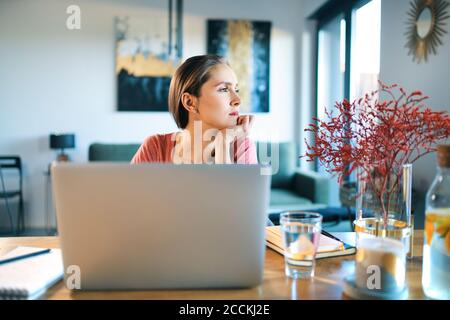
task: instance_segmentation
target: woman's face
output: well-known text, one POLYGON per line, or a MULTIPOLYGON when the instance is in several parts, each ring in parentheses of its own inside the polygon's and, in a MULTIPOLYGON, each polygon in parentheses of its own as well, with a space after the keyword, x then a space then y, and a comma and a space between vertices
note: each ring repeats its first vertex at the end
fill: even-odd
POLYGON ((200 92, 200 96, 197 98, 198 120, 203 121, 203 127, 210 127, 218 129, 223 129, 235 126, 239 115, 239 109, 241 101, 238 95, 237 80, 235 73, 227 64, 221 64, 214 67, 210 70, 210 79, 202 85, 200 92))

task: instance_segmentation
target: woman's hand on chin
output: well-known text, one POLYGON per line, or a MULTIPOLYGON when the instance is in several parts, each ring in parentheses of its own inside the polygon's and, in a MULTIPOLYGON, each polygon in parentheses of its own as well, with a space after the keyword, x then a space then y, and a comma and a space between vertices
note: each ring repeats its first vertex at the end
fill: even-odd
POLYGON ((237 121, 235 126, 230 127, 219 130, 218 135, 219 133, 220 139, 216 136, 207 146, 208 149, 215 149, 212 153, 216 164, 221 163, 233 163, 233 153, 232 155, 233 148, 231 148, 232 143, 238 139, 242 139, 248 136, 254 121, 254 115, 244 115, 238 117, 237 121))
POLYGON ((250 132, 251 127, 253 126, 254 120, 254 116, 252 115, 241 115, 243 116, 239 116, 236 122, 236 125, 231 127, 227 128, 221 130, 222 134, 227 135, 228 137, 232 136, 234 138, 244 138, 248 136, 250 132))
POLYGON ((237 120, 237 124, 236 128, 241 129, 242 129, 244 137, 248 136, 251 128, 253 126, 254 120, 254 116, 252 115, 242 115, 244 116, 239 116, 237 120))

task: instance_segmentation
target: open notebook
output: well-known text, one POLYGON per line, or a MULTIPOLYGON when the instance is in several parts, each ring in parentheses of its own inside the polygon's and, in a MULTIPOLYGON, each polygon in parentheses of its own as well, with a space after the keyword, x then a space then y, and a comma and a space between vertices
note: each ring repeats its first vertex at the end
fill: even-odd
MULTIPOLYGON (((62 278, 64 269, 63 266, 61 251, 60 249, 53 249, 48 253, 39 255, 11 262, 5 263, 0 265, 0 299, 34 299, 40 296, 50 287, 62 278)), ((18 247, 0 257, 1 260, 35 252, 44 248, 26 247, 18 247)))
MULTIPOLYGON (((319 246, 316 255, 316 259, 331 257, 341 256, 355 254, 356 252, 356 248, 348 244, 340 242, 322 234, 320 235, 319 246)), ((274 250, 283 255, 284 253, 283 244, 280 226, 267 226, 266 229, 266 245, 270 248, 274 250)))

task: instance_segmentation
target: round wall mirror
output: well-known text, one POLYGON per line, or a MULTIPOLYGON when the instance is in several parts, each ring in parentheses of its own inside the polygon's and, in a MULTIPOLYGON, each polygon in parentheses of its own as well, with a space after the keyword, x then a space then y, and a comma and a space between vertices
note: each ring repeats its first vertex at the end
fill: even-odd
POLYGON ((408 13, 409 18, 407 23, 408 27, 406 34, 407 36, 407 42, 405 46, 410 50, 408 54, 413 56, 413 61, 417 61, 419 63, 423 61, 428 61, 428 56, 432 54, 436 55, 438 47, 443 44, 442 37, 447 33, 445 20, 450 18, 450 16, 447 11, 450 4, 447 0, 415 0, 411 2, 411 7, 408 13))
POLYGON ((417 21, 417 33, 419 37, 423 39, 427 36, 430 31, 432 27, 432 13, 430 9, 431 8, 425 7, 419 15, 417 21))

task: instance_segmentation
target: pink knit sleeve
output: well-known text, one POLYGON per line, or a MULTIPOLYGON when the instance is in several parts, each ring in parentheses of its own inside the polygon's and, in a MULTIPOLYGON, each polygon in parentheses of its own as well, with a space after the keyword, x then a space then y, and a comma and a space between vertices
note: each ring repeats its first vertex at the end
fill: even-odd
POLYGON ((234 159, 236 164, 258 164, 255 144, 248 138, 244 138, 246 139, 239 139, 235 144, 235 146, 236 150, 234 159))
POLYGON ((145 139, 145 140, 138 150, 134 156, 131 161, 132 164, 147 162, 159 162, 161 157, 161 153, 158 142, 158 136, 151 136, 145 139))

